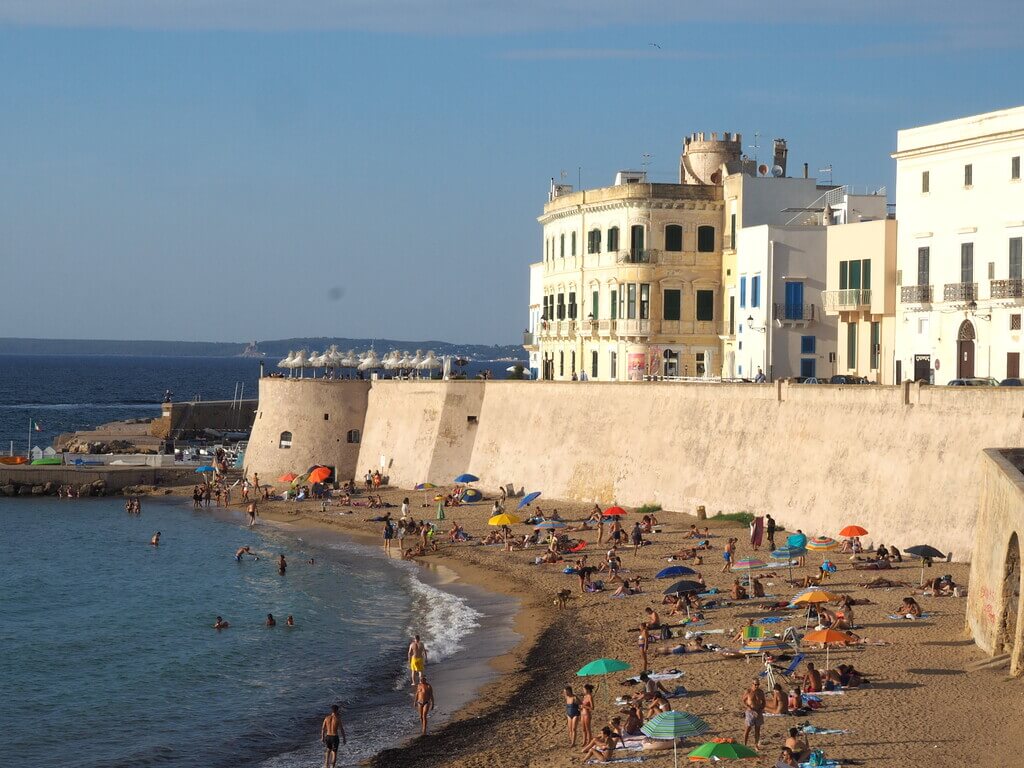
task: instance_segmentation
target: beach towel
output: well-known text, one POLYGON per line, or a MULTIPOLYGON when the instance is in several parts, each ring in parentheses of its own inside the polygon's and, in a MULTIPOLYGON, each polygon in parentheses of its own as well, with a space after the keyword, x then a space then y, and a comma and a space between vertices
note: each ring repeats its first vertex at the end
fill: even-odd
POLYGON ((764 528, 764 518, 761 516, 755 516, 751 524, 751 532, 750 539, 752 547, 756 549, 761 546, 763 538, 764 528))
POLYGON ((823 735, 841 735, 851 733, 850 729, 822 728, 812 725, 804 725, 801 730, 804 734, 823 735))
POLYGON ((840 761, 829 759, 827 759, 822 762, 815 764, 809 763, 811 762, 800 763, 800 768, 835 768, 841 765, 840 761))
POLYGON ((920 617, 916 617, 916 618, 909 614, 895 614, 887 616, 891 620, 907 620, 911 621, 920 620, 928 618, 931 618, 933 614, 929 613, 922 613, 920 617))
POLYGON ((639 763, 643 762, 643 758, 638 756, 634 757, 613 758, 609 760, 602 762, 593 759, 587 760, 585 764, 592 765, 603 765, 615 763, 639 763))

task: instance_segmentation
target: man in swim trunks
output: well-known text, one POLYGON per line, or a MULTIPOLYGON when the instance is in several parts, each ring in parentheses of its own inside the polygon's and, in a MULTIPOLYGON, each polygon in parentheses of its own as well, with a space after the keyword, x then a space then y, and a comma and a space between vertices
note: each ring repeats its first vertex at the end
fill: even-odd
POLYGON ((755 748, 760 748, 760 731, 764 721, 763 715, 766 704, 766 698, 760 687, 760 680, 755 678, 750 686, 745 692, 742 699, 745 710, 744 714, 745 720, 744 743, 746 745, 752 729, 754 734, 755 748))
POLYGON ((420 680, 415 693, 415 701, 419 713, 421 724, 421 734, 425 735, 427 731, 428 718, 429 714, 434 708, 434 697, 433 690, 421 672, 420 680))
POLYGON ((339 708, 336 704, 331 706, 331 711, 324 719, 321 731, 321 738, 325 746, 325 768, 335 768, 339 743, 339 732, 342 745, 347 743, 347 739, 339 713, 339 708))
MULTIPOLYGON (((242 562, 243 556, 247 554, 252 555, 251 551, 250 546, 243 546, 237 550, 235 554, 235 558, 237 562, 242 562)), ((255 560, 255 555, 253 555, 253 556, 255 560)))
POLYGON ((418 681, 422 682, 427 658, 427 651, 418 633, 411 642, 409 646, 407 655, 411 676, 412 685, 416 686, 418 681))

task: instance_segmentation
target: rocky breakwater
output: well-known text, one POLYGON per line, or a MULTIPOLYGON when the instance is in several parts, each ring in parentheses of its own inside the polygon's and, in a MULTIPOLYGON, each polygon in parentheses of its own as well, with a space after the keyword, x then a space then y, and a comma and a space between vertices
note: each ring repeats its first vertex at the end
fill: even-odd
POLYGON ((8 482, 0 487, 0 494, 6 497, 29 496, 52 496, 57 494, 60 488, 70 489, 73 494, 78 497, 97 497, 109 495, 106 480, 99 479, 88 483, 64 485, 50 481, 44 483, 8 482))

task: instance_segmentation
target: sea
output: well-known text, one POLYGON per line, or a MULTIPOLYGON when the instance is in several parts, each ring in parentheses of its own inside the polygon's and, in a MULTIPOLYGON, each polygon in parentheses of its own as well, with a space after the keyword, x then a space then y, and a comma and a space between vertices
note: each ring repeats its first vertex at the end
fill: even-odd
MULTIPOLYGON (((261 523, 250 529, 235 510, 193 510, 190 499, 146 497, 139 517, 126 514, 122 499, 0 498, 0 681, 0 765, 36 766, 70 758, 80 768, 143 766, 295 768, 322 764, 319 724, 333 702, 340 704, 350 744, 339 754, 339 765, 351 765, 418 733, 404 657, 412 633, 423 635, 430 655, 430 673, 438 697, 437 726, 468 701, 494 674, 488 660, 514 646, 515 600, 461 582, 450 570, 385 558, 380 547, 357 543, 332 532, 261 523), (259 559, 234 560, 234 552, 248 544, 259 559), (288 558, 287 574, 281 577, 275 564, 279 553, 288 558), (218 614, 232 625, 221 632, 211 628, 218 614), (148 544, 155 531, 161 531, 159 548, 148 544), (277 627, 265 627, 268 612, 277 619, 277 627)), ((31 417, 52 434, 131 416, 150 416, 163 391, 229 399, 237 382, 256 382, 258 361, 237 359, 105 358, 7 358, 0 361, 0 423, 6 432, 31 417)))

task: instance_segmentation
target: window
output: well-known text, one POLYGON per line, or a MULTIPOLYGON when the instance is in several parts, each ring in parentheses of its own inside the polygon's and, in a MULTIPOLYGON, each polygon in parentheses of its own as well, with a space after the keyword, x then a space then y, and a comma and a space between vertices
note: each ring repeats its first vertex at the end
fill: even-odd
POLYGON ((593 350, 591 354, 591 378, 596 379, 598 378, 598 363, 599 355, 597 350, 593 350))
POLYGON ((609 354, 609 377, 612 381, 617 379, 617 356, 615 351, 611 351, 609 354))
POLYGON ((683 228, 679 225, 672 224, 667 226, 665 230, 665 250, 671 252, 681 252, 683 249, 683 228))
POLYGON ((1020 156, 1015 156, 1011 158, 1011 180, 1020 180, 1021 176, 1021 160, 1020 156))
POLYGON ((714 321, 714 290, 696 290, 696 321, 714 321))
POLYGON ((815 354, 816 346, 816 336, 812 335, 803 335, 801 338, 801 354, 804 355, 815 354))
POLYGON ((880 322, 872 322, 870 330, 870 366, 871 370, 878 370, 880 366, 880 322))
POLYGON ((852 370, 856 369, 857 347, 857 325, 853 323, 847 324, 847 369, 852 370))
POLYGON ((566 319, 565 293, 559 293, 557 296, 557 319, 562 320, 566 319))
POLYGON ((973 283, 974 279, 974 274, 973 243, 961 243, 961 283, 973 283))
POLYGON ((750 307, 755 308, 759 307, 760 293, 760 285, 761 279, 760 275, 755 275, 751 277, 750 290, 750 307))
POLYGON ((730 242, 731 246, 735 251, 736 247, 736 221, 737 217, 735 213, 732 213, 730 217, 730 242))
POLYGON ((565 258, 565 235, 561 233, 560 238, 560 257, 565 258))
POLYGON ((930 247, 920 247, 918 250, 918 280, 917 285, 922 286, 929 285, 929 273, 930 251, 930 247))
POLYGON ((593 229, 588 234, 588 254, 596 254, 601 252, 601 229, 593 229))
POLYGON ((871 290, 871 260, 869 259, 862 260, 861 277, 862 288, 866 290, 871 290))
POLYGON ((697 228, 697 252, 713 252, 715 249, 715 227, 705 225, 697 228))
POLYGON ((813 358, 805 358, 800 360, 800 373, 801 377, 808 378, 816 376, 816 360, 813 358))
POLYGON ((1021 323, 1022 315, 1019 313, 1015 313, 1010 315, 1010 331, 1021 331, 1021 323))
POLYGON ((576 366, 575 350, 570 352, 571 358, 571 375, 575 375, 577 371, 576 366))
POLYGON ((650 319, 650 284, 640 284, 640 319, 645 320, 650 319))
POLYGON ((741 276, 739 284, 739 305, 741 309, 746 308, 746 284, 747 280, 746 276, 741 276))
POLYGON ((964 167, 964 187, 972 187, 973 183, 973 164, 966 164, 964 167))
POLYGON ((327 421, 329 420, 329 415, 328 413, 324 413, 324 420, 327 421))
POLYGON ((618 291, 613 288, 610 292, 611 301, 610 304, 610 319, 614 320, 618 318, 618 291))
POLYGON ((568 319, 573 320, 577 319, 577 315, 576 292, 569 292, 568 297, 568 319))
POLYGON ((576 233, 574 230, 571 234, 571 255, 576 257, 577 250, 577 246, 576 242, 577 240, 576 233))
POLYGON ((666 289, 664 292, 663 309, 663 319, 667 321, 679 321, 681 318, 681 290, 677 289, 666 289))
POLYGON ((564 361, 565 363, 564 355, 564 351, 559 351, 559 376, 564 376, 565 370, 564 361))
POLYGON ((848 281, 849 261, 841 261, 839 267, 839 289, 844 290, 848 289, 849 285, 848 281))
POLYGON ((607 232, 607 250, 610 252, 619 250, 619 227, 610 227, 607 232))
POLYGON ((279 444, 279 448, 284 449, 290 449, 292 446, 292 433, 288 431, 280 433, 279 444))
POLYGON ((924 171, 921 175, 921 190, 922 194, 927 194, 930 190, 930 172, 924 171))
POLYGON ((636 284, 631 283, 627 285, 627 306, 626 319, 636 319, 637 287, 636 284))
POLYGON ((346 437, 347 443, 352 444, 357 444, 361 442, 361 431, 358 429, 348 430, 346 437))
POLYGON ((1009 279, 1014 280, 1022 280, 1022 242, 1024 242, 1024 238, 1019 237, 1009 239, 1009 279))
POLYGON ((645 227, 642 225, 632 225, 630 233, 630 247, 632 252, 635 256, 639 256, 645 249, 645 227))
POLYGON ((597 320, 599 316, 599 291, 595 289, 592 293, 591 315, 593 320, 597 320))

